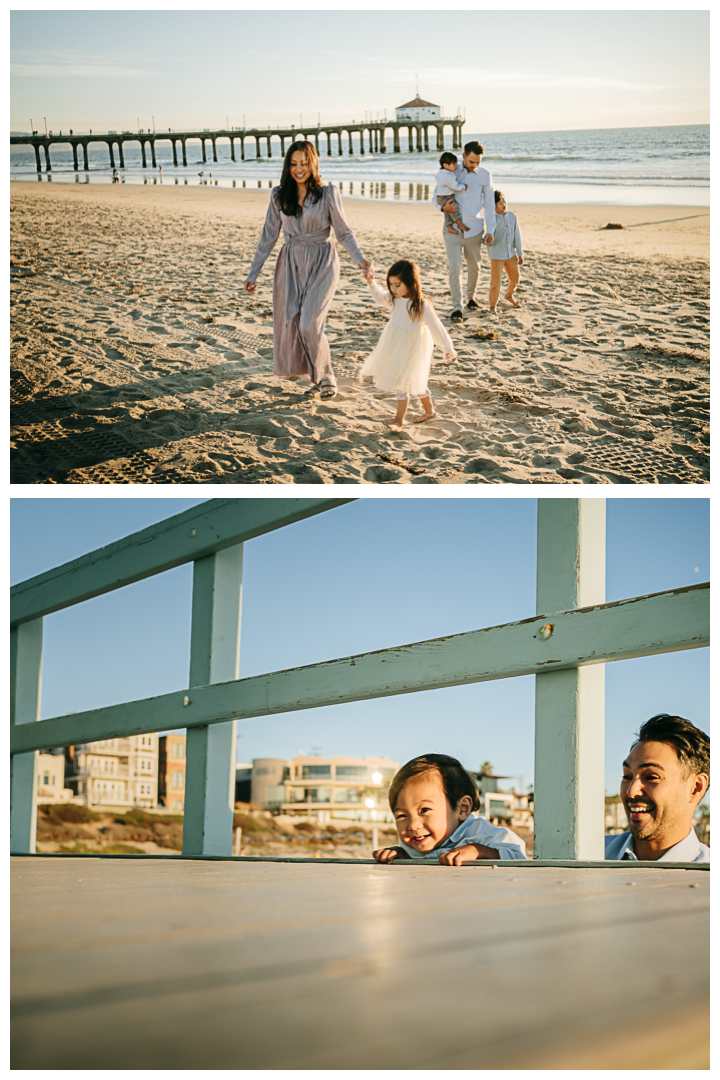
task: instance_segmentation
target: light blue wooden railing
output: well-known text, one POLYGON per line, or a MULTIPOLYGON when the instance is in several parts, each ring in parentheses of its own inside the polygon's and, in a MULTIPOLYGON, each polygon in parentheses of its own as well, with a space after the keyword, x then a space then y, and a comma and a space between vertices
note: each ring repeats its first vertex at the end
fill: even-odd
POLYGON ((709 645, 709 585, 703 584, 605 604, 605 499, 538 499, 537 615, 523 621, 238 680, 243 541, 354 500, 262 498, 213 500, 13 587, 11 594, 11 851, 22 853, 35 851, 37 750, 178 728, 187 728, 187 762, 183 854, 231 855, 236 720, 526 674, 536 674, 535 773, 535 859, 603 859, 604 803, 604 663, 709 645), (39 721, 43 616, 190 561, 194 562, 189 688, 149 699, 39 721))

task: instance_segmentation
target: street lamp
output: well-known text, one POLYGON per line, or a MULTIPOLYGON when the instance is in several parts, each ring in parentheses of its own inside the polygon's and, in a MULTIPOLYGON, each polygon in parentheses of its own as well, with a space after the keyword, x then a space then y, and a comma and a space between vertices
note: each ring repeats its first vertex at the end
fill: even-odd
POLYGON ((155 133, 155 119, 153 115, 152 117, 153 129, 153 133, 155 133))
POLYGON ((226 118, 226 130, 229 130, 229 119, 227 115, 226 118))
POLYGON ((140 132, 139 118, 137 118, 137 124, 138 132, 140 132))
POLYGON ((45 117, 44 116, 44 121, 46 137, 47 139, 48 134, 47 125, 47 121, 45 117))

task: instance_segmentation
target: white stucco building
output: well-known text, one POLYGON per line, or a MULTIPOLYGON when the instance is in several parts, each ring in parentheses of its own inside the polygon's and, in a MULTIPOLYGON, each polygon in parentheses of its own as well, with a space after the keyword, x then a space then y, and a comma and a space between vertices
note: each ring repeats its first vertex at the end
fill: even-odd
POLYGON ((441 117, 441 106, 429 102, 421 98, 418 93, 416 98, 400 106, 396 107, 395 112, 395 117, 396 121, 420 121, 439 120, 441 117))

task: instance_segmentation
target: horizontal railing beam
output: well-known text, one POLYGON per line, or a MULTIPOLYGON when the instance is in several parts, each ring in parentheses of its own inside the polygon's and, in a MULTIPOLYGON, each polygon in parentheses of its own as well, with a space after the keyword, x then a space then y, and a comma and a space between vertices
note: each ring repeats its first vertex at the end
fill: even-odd
POLYGON ((349 498, 278 499, 274 498, 230 499, 210 500, 115 542, 18 584, 11 589, 11 626, 41 617, 69 606, 165 571, 354 500, 349 498))
POLYGON ((702 647, 709 645, 709 584, 703 584, 522 621, 244 679, 202 687, 14 727, 11 731, 11 754, 178 728, 186 728, 413 692, 545 672, 702 647))

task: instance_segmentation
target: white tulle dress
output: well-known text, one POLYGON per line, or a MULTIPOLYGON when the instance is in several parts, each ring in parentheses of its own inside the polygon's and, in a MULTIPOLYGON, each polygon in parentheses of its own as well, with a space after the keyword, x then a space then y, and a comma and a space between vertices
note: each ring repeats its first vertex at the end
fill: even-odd
POLYGON ((442 352, 455 354, 455 349, 449 336, 429 302, 425 300, 423 314, 419 320, 413 321, 408 310, 409 300, 405 298, 393 298, 387 290, 373 283, 370 287, 373 298, 378 304, 392 311, 391 317, 375 348, 366 360, 361 371, 361 377, 371 377, 379 389, 397 392, 398 398, 406 398, 410 395, 423 397, 427 396, 429 375, 433 345, 437 345, 442 352))

